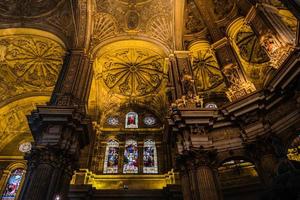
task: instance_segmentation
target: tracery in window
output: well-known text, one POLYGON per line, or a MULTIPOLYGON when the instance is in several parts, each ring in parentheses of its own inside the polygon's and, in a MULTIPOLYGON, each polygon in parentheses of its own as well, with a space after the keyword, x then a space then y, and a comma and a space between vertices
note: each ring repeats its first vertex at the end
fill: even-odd
POLYGON ((148 126, 152 126, 156 124, 156 118, 152 116, 146 116, 143 120, 144 124, 148 126))
POLYGON ((118 173, 119 154, 119 144, 118 142, 114 140, 110 140, 107 144, 106 149, 104 165, 104 169, 103 173, 118 173))
POLYGON ((130 112, 128 113, 127 113, 126 117, 125 128, 138 128, 138 114, 134 112, 130 112))
POLYGON ((2 200, 12 200, 16 199, 18 190, 19 190, 20 184, 22 179, 25 172, 25 170, 20 168, 18 169, 13 170, 9 178, 5 188, 4 192, 2 196, 2 200))
POLYGON ((119 119, 116 117, 110 117, 107 119, 107 123, 112 126, 116 126, 119 125, 119 119))
POLYGON ((151 140, 146 140, 144 143, 143 158, 143 162, 144 166, 143 169, 143 173, 158 173, 157 158, 157 152, 155 144, 155 141, 151 140))
POLYGON ((135 140, 129 139, 131 140, 126 140, 124 154, 124 158, 123 173, 138 173, 138 150, 137 143, 135 140))

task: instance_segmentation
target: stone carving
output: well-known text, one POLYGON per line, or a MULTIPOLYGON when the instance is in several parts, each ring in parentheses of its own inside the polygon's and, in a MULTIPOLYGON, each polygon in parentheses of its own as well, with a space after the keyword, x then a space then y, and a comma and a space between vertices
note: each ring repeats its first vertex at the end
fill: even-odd
POLYGON ((234 2, 230 0, 213 0, 214 9, 214 13, 217 19, 221 20, 222 19, 226 17, 232 10, 234 6, 234 2))
MULTIPOLYGON (((172 47, 172 10, 172 5, 171 1, 167 0, 134 0, 130 1, 124 0, 96 0, 97 5, 96 10, 97 13, 105 13, 110 15, 114 19, 117 24, 118 29, 117 36, 131 35, 138 36, 146 36, 157 39, 160 42, 164 43, 171 47, 172 47), (134 34, 139 33, 138 35, 134 34)), ((104 31, 109 34, 109 31, 104 31)))
POLYGON ((198 10, 196 7, 195 3, 192 1, 191 1, 187 3, 187 13, 185 21, 185 30, 186 34, 192 34, 197 33, 201 31, 205 28, 204 23, 198 10))
POLYGON ((153 37, 161 41, 170 45, 171 45, 172 41, 172 32, 171 28, 170 19, 166 16, 162 15, 158 15, 149 20, 147 27, 148 33, 153 37))
POLYGON ((36 18, 50 14, 58 8, 65 0, 3 0, 1 1, 0 2, 0 15, 7 17, 16 18, 21 17, 32 18, 36 18))
POLYGON ((92 42, 100 41, 115 36, 117 33, 117 24, 113 17, 110 15, 106 13, 95 13, 93 18, 94 20, 93 33, 92 38, 94 41, 92 42))
POLYGON ((44 37, 29 35, 12 35, 10 36, 6 36, 0 37, 0 63, 1 67, 0 72, 0 87, 1 101, 16 95, 24 94, 30 92, 50 92, 52 89, 57 79, 63 60, 65 49, 58 43, 44 37))
POLYGON ((198 92, 201 91, 201 92, 210 90, 215 88, 219 86, 223 83, 223 78, 220 70, 216 60, 213 56, 209 49, 205 51, 198 51, 197 53, 197 57, 193 56, 192 61, 192 68, 195 78, 195 84, 198 92))
POLYGON ((270 58, 270 65, 275 68, 277 68, 281 66, 281 65, 285 60, 287 58, 289 54, 292 50, 292 48, 287 45, 282 44, 274 35, 270 33, 267 33, 260 37, 260 42, 262 46, 266 51, 270 58))
POLYGON ((111 53, 104 55, 103 68, 103 80, 106 85, 110 90, 122 95, 129 96, 142 96, 150 93, 155 91, 160 85, 163 78, 163 67, 164 59, 159 55, 152 51, 138 48, 130 48, 126 49, 121 49, 111 53))
POLYGON ((269 58, 265 51, 262 47, 258 39, 254 33, 248 25, 243 25, 240 29, 236 36, 235 41, 237 45, 239 48, 241 57, 246 61, 251 63, 255 63, 259 64, 270 61, 269 60, 269 58))
POLYGON ((127 27, 129 30, 133 30, 137 28, 139 24, 139 15, 136 11, 132 10, 130 10, 127 14, 127 27))
POLYGON ((57 10, 58 11, 54 13, 46 19, 49 24, 62 31, 66 36, 71 37, 74 33, 74 24, 72 20, 69 20, 73 18, 72 17, 71 5, 67 2, 65 2, 61 7, 61 8, 57 10))
POLYGON ((225 66, 223 70, 223 72, 226 77, 227 81, 230 86, 227 91, 226 94, 229 100, 232 101, 236 100, 246 95, 255 91, 256 90, 253 84, 245 79, 241 71, 237 66, 230 64, 226 66, 225 66))
POLYGON ((1 57, 2 62, 7 65, 12 73, 17 79, 33 86, 52 87, 55 83, 63 61, 64 52, 63 48, 59 45, 57 43, 45 40, 45 38, 38 37, 24 36, 23 37, 17 36, 12 36, 10 37, 0 38, 1 42, 1 57))
POLYGON ((1 149, 18 135, 28 133, 30 132, 27 121, 26 115, 30 114, 30 113, 36 106, 36 104, 45 104, 48 99, 48 97, 33 97, 35 98, 24 99, 17 101, 16 101, 5 106, 0 109, 0 116, 2 120, 0 122, 0 149, 1 149))

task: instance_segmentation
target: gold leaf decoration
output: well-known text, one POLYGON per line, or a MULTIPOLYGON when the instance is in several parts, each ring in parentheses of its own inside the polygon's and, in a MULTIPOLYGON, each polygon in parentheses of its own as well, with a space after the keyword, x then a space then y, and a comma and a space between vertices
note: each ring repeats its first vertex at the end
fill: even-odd
POLYGON ((105 13, 95 13, 94 18, 93 35, 93 39, 97 41, 101 41, 102 40, 116 35, 117 33, 117 24, 113 17, 109 14, 105 13))
POLYGON ((149 19, 148 27, 148 31, 151 36, 163 42, 168 44, 172 41, 171 32, 171 20, 167 18, 169 17, 162 15, 161 15, 153 17, 150 21, 149 19))
POLYGON ((216 60, 212 54, 210 50, 201 50, 197 52, 196 57, 194 53, 194 55, 192 61, 192 67, 195 78, 196 88, 197 86, 198 91, 207 91, 215 88, 219 86, 224 82, 223 77, 220 70, 216 60))
POLYGON ((163 78, 163 67, 164 59, 159 55, 152 51, 138 48, 130 48, 126 49, 121 49, 111 53, 106 54, 104 57, 104 62, 102 63, 103 69, 103 79, 107 87, 111 90, 119 94, 126 96, 143 96, 155 91, 160 85, 163 78))
POLYGON ((65 52, 64 47, 54 40, 45 37, 34 35, 17 34, 19 35, 12 35, 0 36, 0 93, 1 95, 0 100, 7 99, 17 95, 26 94, 28 95, 31 92, 51 92, 55 84, 62 65, 65 52))

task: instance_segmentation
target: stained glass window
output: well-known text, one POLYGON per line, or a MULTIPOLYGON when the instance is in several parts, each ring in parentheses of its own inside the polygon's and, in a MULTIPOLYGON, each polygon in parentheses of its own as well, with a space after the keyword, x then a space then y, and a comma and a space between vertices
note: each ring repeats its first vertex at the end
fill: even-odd
POLYGON ((118 142, 114 140, 110 140, 107 144, 106 149, 104 165, 104 169, 103 173, 118 173, 119 154, 119 144, 118 142))
POLYGON ((137 142, 134 140, 127 140, 125 144, 124 156, 124 160, 123 173, 138 173, 138 151, 137 142))
POLYGON ((143 169, 143 173, 158 173, 157 158, 157 152, 155 144, 155 141, 151 140, 146 140, 144 143, 143 161, 144 166, 143 169))
POLYGON ((217 109, 218 108, 216 104, 212 102, 207 103, 205 104, 205 108, 212 109, 217 109))
POLYGON ((156 124, 156 118, 155 118, 151 116, 148 116, 143 119, 144 124, 148 126, 152 126, 156 124))
POLYGON ((134 112, 130 112, 128 113, 127 113, 126 117, 125 128, 138 128, 138 114, 134 112))
POLYGON ((107 119, 107 123, 112 126, 116 126, 119 125, 119 119, 116 117, 110 117, 107 119))
POLYGON ((17 193, 20 186, 21 181, 23 176, 25 172, 25 170, 23 169, 17 169, 13 171, 12 172, 9 178, 5 188, 4 192, 2 196, 2 200, 12 200, 16 199, 17 193))

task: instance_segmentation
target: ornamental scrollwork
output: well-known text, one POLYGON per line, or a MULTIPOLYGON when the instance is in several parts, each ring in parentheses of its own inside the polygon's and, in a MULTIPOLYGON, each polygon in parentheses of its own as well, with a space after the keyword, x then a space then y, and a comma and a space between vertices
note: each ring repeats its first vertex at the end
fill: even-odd
POLYGON ((118 94, 126 96, 143 96, 155 91, 160 85, 162 81, 163 77, 163 69, 164 59, 160 55, 148 50, 143 49, 139 48, 129 48, 115 51, 104 56, 104 62, 102 63, 103 71, 102 75, 104 83, 110 90, 115 92, 118 94))
POLYGON ((216 60, 210 51, 211 50, 207 50, 205 51, 199 51, 196 53, 198 54, 193 56, 192 61, 192 67, 195 78, 195 84, 198 92, 199 91, 207 91, 215 88, 219 86, 224 82, 223 77, 216 60))
POLYGON ((0 36, 0 67, 1 65, 0 73, 0 88, 1 100, 7 99, 16 95, 27 94, 31 92, 50 92, 55 84, 62 65, 65 52, 64 47, 55 41, 41 36, 19 34, 21 35, 0 36))
POLYGON ((8 67, 12 74, 19 81, 23 81, 28 84, 34 86, 41 87, 52 87, 55 83, 59 72, 62 65, 64 54, 63 47, 52 41, 48 41, 40 37, 24 36, 9 36, 11 37, 0 38, 0 62, 8 67))

